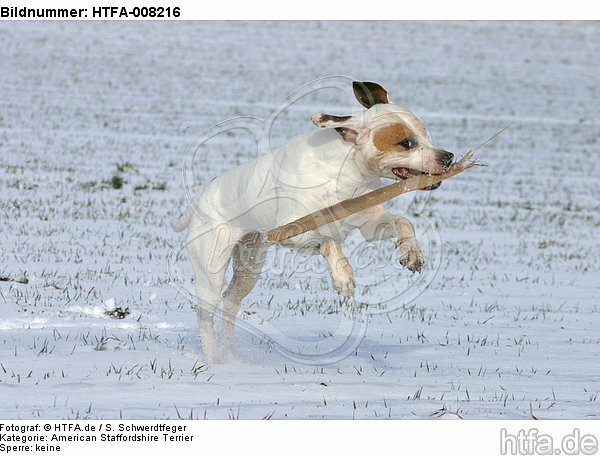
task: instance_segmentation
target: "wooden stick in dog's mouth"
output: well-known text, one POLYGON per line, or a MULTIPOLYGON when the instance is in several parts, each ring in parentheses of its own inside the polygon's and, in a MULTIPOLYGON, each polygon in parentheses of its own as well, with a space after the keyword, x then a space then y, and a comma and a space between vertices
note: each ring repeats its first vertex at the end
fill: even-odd
POLYGON ((341 220, 351 215, 381 204, 399 195, 413 191, 424 189, 460 173, 477 165, 476 161, 472 157, 477 148, 471 150, 459 160, 451 165, 445 173, 436 175, 421 174, 375 190, 360 196, 344 200, 336 204, 317 211, 267 232, 264 238, 271 243, 278 243, 312 230, 324 225, 341 220))

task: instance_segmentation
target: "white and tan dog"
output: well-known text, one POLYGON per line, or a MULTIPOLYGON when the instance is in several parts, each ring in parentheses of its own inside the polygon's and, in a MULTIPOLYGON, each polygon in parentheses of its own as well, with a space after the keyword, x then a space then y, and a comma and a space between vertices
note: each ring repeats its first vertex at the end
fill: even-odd
MULTIPOLYGON (((454 155, 431 144, 425 125, 412 112, 390 102, 386 90, 373 82, 353 82, 353 89, 356 97, 366 110, 342 117, 316 113, 311 119, 319 130, 297 136, 280 148, 251 162, 238 167, 200 187, 190 208, 175 225, 177 232, 188 227, 188 250, 195 272, 195 287, 198 301, 197 310, 202 345, 207 363, 218 363, 220 358, 215 335, 213 317, 222 299, 224 315, 221 336, 221 347, 224 354, 230 351, 233 341, 235 320, 241 301, 254 287, 261 272, 267 246, 263 241, 261 233, 348 198, 361 195, 381 186, 380 178, 405 179, 419 173, 438 174, 444 172, 452 162, 454 155), (233 267, 233 278, 223 295, 226 270, 231 262, 233 267)), ((400 250, 400 263, 412 271, 420 271, 424 263, 423 255, 412 224, 408 219, 387 213, 381 205, 290 239, 283 246, 323 256, 329 266, 334 290, 345 296, 353 296, 355 285, 352 269, 340 245, 352 229, 359 229, 367 242, 394 237, 400 250)))

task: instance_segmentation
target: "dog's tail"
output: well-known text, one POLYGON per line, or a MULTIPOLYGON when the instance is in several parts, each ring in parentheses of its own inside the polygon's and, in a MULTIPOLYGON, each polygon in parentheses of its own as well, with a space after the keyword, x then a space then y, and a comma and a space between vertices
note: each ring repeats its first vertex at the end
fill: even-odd
POLYGON ((183 230, 189 225, 191 218, 193 209, 189 208, 179 219, 173 226, 173 229, 177 232, 179 232, 183 230))

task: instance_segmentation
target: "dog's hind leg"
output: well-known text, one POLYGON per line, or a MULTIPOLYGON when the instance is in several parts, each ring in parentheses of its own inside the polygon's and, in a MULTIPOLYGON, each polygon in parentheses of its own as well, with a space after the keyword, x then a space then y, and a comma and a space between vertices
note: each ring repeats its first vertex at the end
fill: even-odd
POLYGON ((225 276, 231 253, 238 240, 230 226, 222 225, 214 229, 204 230, 199 234, 190 232, 188 249, 195 272, 195 285, 197 300, 196 312, 199 324, 200 337, 206 362, 210 364, 220 363, 216 341, 214 326, 214 315, 221 300, 221 295, 224 284, 225 276))
POLYGON ((224 295, 224 301, 221 342, 224 351, 231 351, 233 344, 234 336, 235 322, 240 306, 241 301, 251 292, 259 278, 262 271, 265 260, 267 248, 263 242, 262 235, 258 232, 252 232, 245 235, 233 249, 232 255, 233 271, 233 277, 224 295))

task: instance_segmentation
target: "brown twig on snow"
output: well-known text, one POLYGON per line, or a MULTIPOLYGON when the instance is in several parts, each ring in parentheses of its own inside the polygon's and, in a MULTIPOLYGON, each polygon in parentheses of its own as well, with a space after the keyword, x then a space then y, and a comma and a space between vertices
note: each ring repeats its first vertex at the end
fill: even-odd
POLYGON ((530 400, 530 417, 534 420, 539 420, 539 418, 534 415, 533 412, 532 402, 530 400))

